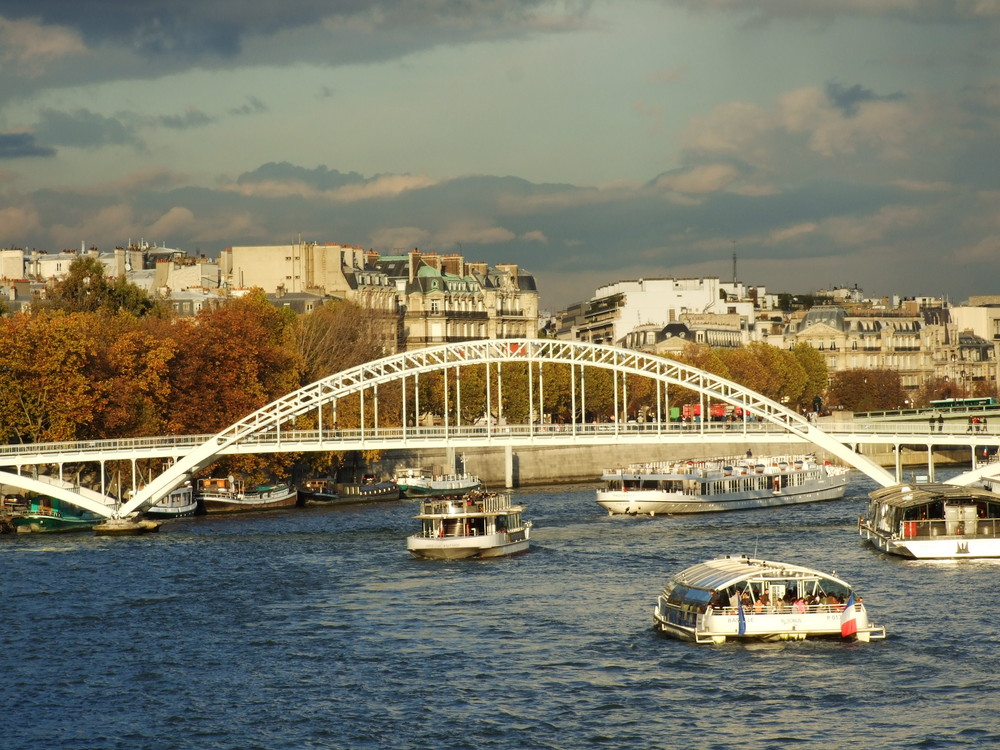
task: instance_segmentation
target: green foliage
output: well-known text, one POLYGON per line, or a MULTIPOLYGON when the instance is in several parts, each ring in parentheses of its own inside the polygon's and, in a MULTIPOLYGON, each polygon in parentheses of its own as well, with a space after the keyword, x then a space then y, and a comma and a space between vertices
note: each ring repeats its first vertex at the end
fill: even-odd
POLYGON ((76 257, 71 264, 66 277, 51 287, 46 299, 35 303, 38 308, 71 312, 85 312, 111 314, 125 314, 140 317, 152 311, 155 306, 147 293, 122 277, 110 280, 105 276, 106 268, 96 257, 85 255, 76 257))

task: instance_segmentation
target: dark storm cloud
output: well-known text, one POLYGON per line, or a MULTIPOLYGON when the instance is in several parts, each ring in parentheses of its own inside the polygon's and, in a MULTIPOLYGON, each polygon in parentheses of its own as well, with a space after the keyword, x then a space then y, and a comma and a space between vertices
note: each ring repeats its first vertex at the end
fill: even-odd
POLYGON ((845 116, 850 117, 856 116, 860 103, 879 101, 899 101, 905 98, 901 92, 881 96, 869 89, 865 88, 858 84, 849 87, 845 87, 835 82, 826 83, 825 90, 826 94, 831 103, 843 112, 845 116))
POLYGON ((140 144, 134 127, 115 117, 108 117, 83 109, 68 112, 46 109, 41 111, 41 117, 35 129, 36 132, 44 141, 58 145, 86 148, 94 148, 111 145, 140 144))
POLYGON ((138 3, 133 0, 103 0, 99 4, 53 0, 5 0, 0 16, 12 19, 39 19, 45 24, 75 28, 89 44, 113 43, 130 47, 153 56, 172 55, 205 55, 229 58, 239 54, 248 37, 271 35, 286 30, 310 27, 329 19, 342 22, 362 19, 374 26, 420 26, 464 19, 473 24, 479 19, 494 23, 516 18, 519 11, 532 9, 542 4, 542 0, 514 0, 500 4, 483 0, 461 0, 443 3, 429 0, 288 0, 278 3, 267 0, 156 0, 138 3))
POLYGON ((57 151, 53 148, 36 144, 35 135, 31 133, 0 133, 0 159, 11 159, 29 157, 54 157, 57 151))

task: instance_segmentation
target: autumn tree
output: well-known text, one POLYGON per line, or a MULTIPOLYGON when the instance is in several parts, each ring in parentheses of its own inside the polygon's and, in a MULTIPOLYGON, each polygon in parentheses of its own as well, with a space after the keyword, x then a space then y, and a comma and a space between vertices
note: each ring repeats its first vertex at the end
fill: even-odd
MULTIPOLYGON (((288 310, 274 308, 258 288, 215 309, 205 309, 193 320, 179 320, 169 329, 179 355, 170 361, 169 378, 174 390, 164 419, 167 430, 176 434, 192 434, 216 432, 297 388, 301 381, 302 361, 296 346, 295 314, 288 310)), ((223 461, 231 471, 241 473, 253 480, 261 480, 267 472, 278 473, 289 466, 298 457, 274 453, 268 457, 244 456, 223 461)))
POLYGON ((74 440, 86 433, 100 409, 100 397, 97 386, 88 375, 97 353, 98 342, 93 335, 92 319, 88 316, 43 311, 36 314, 20 313, 0 320, 0 438, 5 442, 30 443, 74 440))
POLYGON ((799 343, 792 349, 792 353, 801 365, 806 376, 806 380, 799 400, 805 403, 811 407, 815 402, 816 397, 823 400, 826 394, 829 375, 828 368, 822 354, 813 347, 805 343, 799 343))
POLYGON ((885 410, 902 408, 906 398, 898 372, 884 369, 852 369, 834 373, 827 393, 829 406, 857 412, 862 411, 885 410))

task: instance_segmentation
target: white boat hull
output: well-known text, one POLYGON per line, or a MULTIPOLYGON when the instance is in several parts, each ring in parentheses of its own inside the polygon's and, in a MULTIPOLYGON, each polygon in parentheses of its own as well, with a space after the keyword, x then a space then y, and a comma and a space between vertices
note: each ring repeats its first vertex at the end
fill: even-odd
MULTIPOLYGON (((660 607, 654 610, 654 620, 659 631, 676 638, 699 643, 722 643, 731 639, 743 639, 769 641, 805 640, 809 638, 841 638, 841 611, 813 612, 800 614, 795 612, 767 613, 745 613, 745 632, 739 635, 739 615, 730 609, 722 613, 709 611, 699 617, 694 628, 668 622, 660 607)), ((858 606, 856 613, 857 632, 853 637, 861 641, 885 638, 885 629, 880 626, 870 626, 864 606, 858 606)))
POLYGON ((499 557, 518 554, 529 550, 529 532, 526 528, 524 531, 508 534, 499 533, 475 537, 467 536, 435 539, 424 537, 419 534, 408 536, 407 547, 412 556, 428 559, 454 559, 499 557))
POLYGON ((860 530, 861 536, 878 549, 887 553, 915 559, 1000 558, 1000 537, 953 536, 915 539, 896 538, 886 533, 871 529, 862 524, 860 530))
POLYGON ((847 475, 832 475, 806 485, 783 488, 779 491, 761 490, 739 493, 725 493, 709 497, 687 495, 653 490, 648 491, 628 492, 613 490, 597 490, 597 503, 611 514, 650 515, 702 513, 754 509, 841 499, 846 491, 847 475))

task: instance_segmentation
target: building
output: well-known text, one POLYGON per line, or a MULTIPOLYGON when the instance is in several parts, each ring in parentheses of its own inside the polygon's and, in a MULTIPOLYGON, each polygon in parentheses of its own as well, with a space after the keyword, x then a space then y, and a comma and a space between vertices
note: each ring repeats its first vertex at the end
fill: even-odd
POLYGON ((701 341, 713 345, 742 346, 754 340, 757 315, 761 305, 776 303, 776 299, 769 298, 763 286, 748 289, 741 283, 721 282, 718 277, 673 279, 666 278, 619 281, 600 287, 589 301, 564 311, 559 317, 558 337, 605 344, 624 344, 630 332, 649 326, 663 327, 682 320, 693 330, 701 330, 701 341), (733 321, 739 333, 735 340, 731 337, 733 321), (713 332, 719 317, 725 316, 717 331, 713 332))
POLYGON ((994 344, 973 333, 961 331, 951 318, 949 308, 929 307, 915 312, 902 308, 892 312, 881 310, 848 310, 838 305, 822 305, 791 316, 784 335, 784 345, 788 348, 804 343, 823 353, 829 373, 854 369, 885 369, 899 372, 902 387, 913 392, 935 378, 946 379, 970 392, 977 387, 995 390, 997 379, 997 361, 994 344))
POLYGON ((224 284, 232 290, 257 286, 269 294, 282 295, 304 293, 343 299, 393 318, 394 350, 409 350, 441 343, 488 338, 535 337, 537 328, 538 296, 534 276, 512 264, 500 264, 492 268, 484 263, 467 262, 461 255, 414 252, 386 256, 354 246, 308 242, 285 245, 229 248, 219 257, 224 284))

